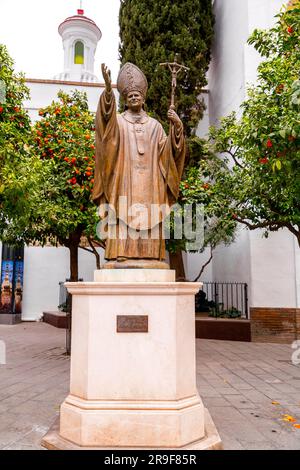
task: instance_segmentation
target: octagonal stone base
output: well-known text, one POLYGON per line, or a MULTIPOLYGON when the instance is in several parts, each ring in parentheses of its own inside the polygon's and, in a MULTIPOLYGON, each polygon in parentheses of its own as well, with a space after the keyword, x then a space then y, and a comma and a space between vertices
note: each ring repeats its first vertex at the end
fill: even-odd
MULTIPOLYGON (((222 441, 207 409, 204 409, 205 433, 204 437, 201 439, 179 448, 169 447, 166 449, 180 451, 185 450, 189 451, 212 450, 222 450, 223 448, 222 441)), ((41 445, 50 450, 108 450, 106 451, 115 450, 115 447, 95 447, 79 446, 60 436, 59 429, 59 420, 56 421, 42 440, 41 445)), ((153 448, 149 447, 118 447, 118 450, 166 450, 162 447, 153 448)))
POLYGON ((81 446, 126 447, 175 447, 179 448, 204 437, 204 406, 197 395, 188 399, 173 401, 159 401, 153 402, 143 401, 119 402, 121 401, 109 402, 86 401, 69 395, 61 407, 60 435, 64 438, 81 446))
MULTIPOLYGON (((196 444, 208 449, 206 440, 212 427, 209 415, 205 411, 196 387, 195 354, 195 324, 194 295, 200 289, 201 283, 177 283, 173 281, 174 273, 167 270, 150 270, 146 272, 128 269, 116 274, 109 269, 94 275, 98 282, 84 283, 67 283, 67 287, 72 296, 72 343, 70 393, 61 406, 59 431, 55 431, 55 440, 61 444, 65 442, 80 448, 115 448, 150 448, 187 449, 196 444)), ((54 448, 48 434, 42 442, 47 448, 54 448)), ((212 446, 218 447, 221 441, 215 430, 212 446)))

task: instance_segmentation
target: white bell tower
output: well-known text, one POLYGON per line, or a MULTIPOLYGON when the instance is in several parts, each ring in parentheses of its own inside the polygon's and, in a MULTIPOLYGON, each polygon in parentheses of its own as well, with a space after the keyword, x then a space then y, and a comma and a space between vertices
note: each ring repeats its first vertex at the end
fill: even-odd
POLYGON ((55 77, 59 80, 83 82, 97 82, 98 78, 94 73, 94 61, 97 45, 102 35, 101 31, 94 21, 83 15, 85 11, 81 8, 77 10, 77 15, 66 18, 59 26, 58 31, 62 38, 64 51, 64 71, 55 77))

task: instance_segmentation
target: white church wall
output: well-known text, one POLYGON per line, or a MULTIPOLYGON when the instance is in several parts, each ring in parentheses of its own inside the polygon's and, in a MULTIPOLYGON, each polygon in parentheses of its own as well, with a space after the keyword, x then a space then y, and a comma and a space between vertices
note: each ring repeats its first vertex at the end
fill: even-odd
MULTIPOLYGON (((272 27, 276 19, 275 16, 281 9, 282 5, 286 3, 281 0, 248 0, 248 29, 249 35, 253 32, 255 28, 264 29, 272 27)), ((244 56, 245 58, 245 84, 255 83, 257 76, 257 68, 262 59, 259 53, 251 46, 245 44, 244 56)))
MULTIPOLYGON (((189 253, 185 255, 184 259, 185 263, 184 264, 185 268, 186 276, 189 281, 193 281, 198 275, 203 265, 207 262, 210 257, 210 250, 206 249, 203 253, 189 253)), ((210 262, 205 269, 199 281, 203 282, 207 281, 208 282, 212 280, 212 262, 210 262)))
POLYGON ((30 321, 39 319, 44 311, 56 311, 59 303, 59 287, 58 283, 65 280, 68 276, 68 248, 42 247, 25 247, 24 258, 24 280, 22 314, 22 321, 30 321))
MULTIPOLYGON (((79 257, 78 261, 79 267, 79 279, 83 279, 83 281, 88 282, 93 281, 94 276, 94 272, 97 268, 96 267, 96 259, 94 254, 86 252, 85 250, 81 249, 79 249, 79 257)), ((101 266, 104 261, 104 250, 100 248, 96 250, 100 253, 101 264, 101 266)))
MULTIPOLYGON (((0 266, 2 266, 2 243, 0 240, 0 266)), ((1 276, 2 274, 2 269, 1 271, 1 276)))
POLYGON ((220 282, 244 282, 250 285, 251 276, 250 273, 250 257, 249 232, 244 227, 240 226, 237 231, 235 242, 228 246, 221 245, 216 248, 213 259, 213 280, 220 282))
POLYGON ((209 94, 210 124, 213 125, 217 123, 220 117, 224 116, 234 110, 237 110, 241 102, 244 98, 245 89, 244 88, 245 79, 244 74, 244 45, 248 36, 247 17, 248 13, 247 8, 247 1, 233 0, 215 0, 214 5, 214 12, 216 17, 214 42, 212 52, 212 59, 208 75, 209 79, 209 94))
POLYGON ((204 111, 203 117, 201 121, 199 123, 196 133, 199 137, 207 137, 209 129, 209 91, 207 90, 202 93, 202 97, 206 108, 204 111))
MULTIPOLYGON (((22 321, 31 321, 38 320, 44 311, 57 311, 59 300, 59 282, 64 281, 70 276, 69 263, 69 252, 68 248, 62 247, 25 247, 24 260, 24 283, 22 313, 22 321)), ((79 277, 86 281, 93 281, 93 273, 96 268, 96 261, 94 255, 79 248, 79 277)), ((98 251, 103 256, 103 250, 98 251)))
POLYGON ((267 239, 262 236, 264 232, 257 230, 250 233, 251 241, 251 275, 252 279, 251 286, 251 307, 264 307, 289 308, 297 306, 297 281, 299 289, 299 277, 296 276, 298 270, 299 275, 299 254, 297 260, 295 254, 294 236, 286 230, 281 230, 275 233, 271 233, 267 239))
MULTIPOLYGON (((100 95, 104 89, 104 84, 95 84, 91 85, 86 83, 81 85, 77 83, 66 84, 66 82, 61 82, 52 80, 30 80, 30 79, 25 82, 30 91, 30 99, 24 102, 24 106, 29 111, 30 119, 34 122, 40 119, 38 112, 40 109, 50 105, 53 101, 57 101, 57 95, 60 90, 69 93, 75 90, 87 93, 88 102, 90 111, 95 113, 96 111, 100 95)), ((117 99, 119 95, 115 89, 117 99)))
POLYGON ((294 244, 295 262, 295 283, 296 299, 296 303, 295 307, 300 308, 300 250, 298 242, 294 236, 294 244))

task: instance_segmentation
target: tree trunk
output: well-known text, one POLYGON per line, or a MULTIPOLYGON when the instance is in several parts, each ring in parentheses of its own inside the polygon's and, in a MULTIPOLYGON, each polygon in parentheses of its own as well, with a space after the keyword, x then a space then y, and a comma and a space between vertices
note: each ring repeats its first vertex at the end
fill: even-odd
POLYGON ((70 252, 70 282, 74 282, 78 281, 78 245, 77 243, 72 241, 69 246, 70 252))
POLYGON ((78 247, 80 242, 81 236, 81 231, 76 231, 70 235, 69 240, 68 246, 70 251, 70 281, 73 282, 77 282, 78 280, 78 247))
POLYGON ((175 269, 176 273, 176 281, 186 281, 185 272, 182 254, 182 251, 179 251, 175 253, 169 253, 170 267, 171 269, 175 269))
POLYGON ((99 270, 101 269, 100 256, 96 249, 96 248, 93 242, 91 237, 87 237, 89 244, 90 245, 93 252, 96 258, 96 264, 97 270, 99 270))
POLYGON ((197 282, 203 273, 205 269, 210 263, 212 261, 213 255, 213 249, 214 248, 210 247, 210 256, 207 262, 202 266, 200 271, 198 275, 194 280, 193 282, 197 282))
POLYGON ((101 269, 100 256, 96 249, 95 248, 95 252, 93 249, 94 256, 95 254, 96 262, 96 269, 99 270, 101 269))

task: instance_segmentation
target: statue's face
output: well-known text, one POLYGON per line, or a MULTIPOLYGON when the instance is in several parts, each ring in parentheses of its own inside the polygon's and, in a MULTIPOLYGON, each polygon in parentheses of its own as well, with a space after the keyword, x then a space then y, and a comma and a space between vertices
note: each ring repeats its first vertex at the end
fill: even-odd
POLYGON ((142 108, 144 103, 144 99, 141 93, 137 91, 132 91, 128 93, 126 100, 126 104, 129 110, 136 112, 140 112, 142 108))

